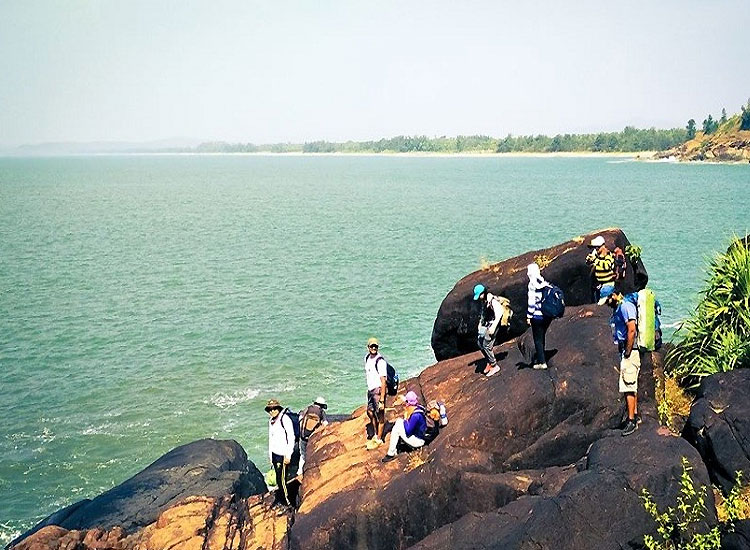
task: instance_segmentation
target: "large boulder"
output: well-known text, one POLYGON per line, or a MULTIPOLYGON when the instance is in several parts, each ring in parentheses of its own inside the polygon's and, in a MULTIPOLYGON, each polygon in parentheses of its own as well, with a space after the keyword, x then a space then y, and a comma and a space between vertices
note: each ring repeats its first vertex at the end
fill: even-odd
MULTIPOLYGON (((363 547, 375 550, 409 547, 441 527, 473 514, 497 511, 499 507, 528 494, 543 496, 556 494, 575 472, 570 466, 584 457, 589 446, 621 423, 623 402, 617 388, 617 349, 612 343, 608 322, 611 311, 604 307, 584 306, 568 309, 565 317, 552 323, 547 338, 549 371, 531 370, 516 341, 505 343, 497 349, 502 371, 489 379, 475 372, 483 367, 479 352, 441 362, 424 370, 418 377, 402 383, 401 390, 415 390, 423 400, 439 399, 446 402, 450 422, 428 448, 400 455, 389 464, 380 464, 385 448, 374 452, 365 450, 366 417, 362 408, 351 419, 330 427, 310 440, 301 505, 289 535, 292 549, 329 549, 363 547)), ((649 417, 655 416, 650 361, 646 360, 641 375, 641 412, 649 417)), ((625 444, 616 431, 614 441, 625 444)))
POLYGON ((174 449, 128 480, 91 500, 80 501, 53 514, 11 543, 15 544, 45 526, 54 525, 70 530, 78 530, 95 528, 110 529, 116 526, 128 534, 155 521, 161 512, 189 496, 220 497, 226 495, 235 495, 243 498, 266 491, 266 486, 262 475, 252 462, 248 461, 245 451, 236 441, 203 439, 174 449))
POLYGON ((658 427, 657 423, 648 420, 635 434, 624 440, 617 434, 606 436, 592 445, 582 471, 571 477, 555 496, 527 496, 490 512, 467 514, 454 523, 445 526, 412 547, 411 550, 519 550, 523 549, 550 550, 593 550, 627 548, 643 548, 643 534, 657 535, 655 523, 645 510, 640 494, 642 489, 647 489, 661 510, 676 505, 682 471, 681 457, 686 457, 692 466, 691 476, 696 487, 702 487, 708 506, 705 519, 699 527, 704 533, 718 522, 710 495, 708 474, 697 452, 685 441, 658 427))
MULTIPOLYGON (((480 312, 478 304, 473 299, 473 286, 481 283, 493 293, 509 297, 514 314, 509 330, 499 336, 499 341, 508 340, 526 331, 527 283, 526 266, 535 261, 540 263, 544 277, 564 290, 566 305, 573 306, 592 303, 592 283, 590 267, 584 260, 590 251, 589 244, 593 237, 601 234, 610 250, 619 245, 623 250, 630 242, 620 229, 612 228, 593 232, 552 247, 527 253, 495 264, 466 276, 458 282, 441 303, 433 328, 431 343, 436 359, 440 361, 472 352, 477 349, 476 332, 480 312)), ((625 279, 618 283, 618 289, 628 293, 646 287, 649 275, 639 259, 633 266, 629 261, 625 279)))
POLYGON ((695 445, 703 458, 713 481, 727 491, 733 486, 736 472, 741 470, 744 480, 750 479, 750 369, 738 369, 733 371, 711 375, 701 382, 684 431, 685 437, 695 445))

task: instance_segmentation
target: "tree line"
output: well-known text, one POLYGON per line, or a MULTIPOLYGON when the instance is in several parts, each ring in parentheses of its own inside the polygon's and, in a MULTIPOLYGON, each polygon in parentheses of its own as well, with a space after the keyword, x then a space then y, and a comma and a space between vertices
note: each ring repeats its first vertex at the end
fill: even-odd
MULTIPOLYGON (((624 152, 665 151, 695 137, 698 130, 695 119, 690 119, 685 128, 662 129, 638 129, 629 125, 619 132, 605 132, 585 134, 529 135, 516 136, 509 134, 502 139, 484 135, 469 135, 430 137, 423 135, 408 136, 404 135, 377 140, 334 142, 321 140, 302 143, 281 143, 257 145, 250 143, 207 142, 186 151, 204 153, 251 153, 262 152, 285 153, 516 153, 595 152, 624 152)), ((704 135, 711 135, 724 126, 750 131, 750 98, 747 105, 741 107, 742 113, 728 119, 726 109, 722 109, 721 117, 716 121, 710 113, 703 122, 702 129, 704 135)))

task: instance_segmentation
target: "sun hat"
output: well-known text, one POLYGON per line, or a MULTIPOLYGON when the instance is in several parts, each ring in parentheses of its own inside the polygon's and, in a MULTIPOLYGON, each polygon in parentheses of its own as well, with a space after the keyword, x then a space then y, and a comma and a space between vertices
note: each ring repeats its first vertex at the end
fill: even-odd
POLYGON ((273 409, 280 409, 282 408, 278 400, 274 399, 270 399, 267 403, 266 408, 265 406, 265 411, 268 412, 273 409))
POLYGON ((478 284, 473 288, 474 294, 474 300, 478 300, 480 296, 486 289, 483 284, 478 284))
POLYGON ((599 235, 591 240, 590 245, 590 246, 598 248, 604 245, 605 244, 605 240, 603 236, 599 235))
POLYGON ((318 396, 315 400, 314 404, 318 404, 321 408, 326 409, 327 407, 327 403, 325 399, 321 396, 318 396))
POLYGON ((614 293, 614 285, 606 285, 601 288, 600 293, 600 298, 597 303, 599 305, 604 305, 609 297, 614 293))
POLYGON ((379 347, 379 342, 377 339, 377 338, 372 337, 368 339, 367 344, 368 348, 371 345, 378 345, 379 347))
POLYGON ((413 406, 418 404, 418 398, 415 392, 414 391, 410 391, 406 393, 405 398, 406 403, 413 406))

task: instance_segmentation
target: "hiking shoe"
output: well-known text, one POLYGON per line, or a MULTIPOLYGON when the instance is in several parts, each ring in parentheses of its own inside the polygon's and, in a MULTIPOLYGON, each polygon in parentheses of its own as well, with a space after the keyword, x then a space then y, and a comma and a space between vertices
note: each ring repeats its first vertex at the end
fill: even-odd
POLYGON ((499 366, 495 366, 485 373, 485 376, 488 377, 492 376, 497 373, 500 372, 500 368, 499 366))
POLYGON ((396 455, 392 455, 386 454, 381 460, 382 463, 386 463, 396 459, 397 458, 396 455))
POLYGON ((535 364, 533 365, 533 369, 538 370, 546 370, 548 367, 546 363, 543 363, 539 364, 535 364))
POLYGON ((628 420, 625 427, 622 431, 621 435, 624 437, 629 435, 633 433, 633 432, 637 430, 638 426, 638 425, 634 418, 633 420, 628 420))

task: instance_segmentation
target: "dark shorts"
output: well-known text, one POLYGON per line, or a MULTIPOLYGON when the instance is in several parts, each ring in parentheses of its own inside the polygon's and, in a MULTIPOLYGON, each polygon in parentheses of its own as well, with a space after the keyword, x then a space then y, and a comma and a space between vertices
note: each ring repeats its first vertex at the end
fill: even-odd
POLYGON ((380 400, 380 394, 381 388, 376 388, 371 390, 368 390, 367 395, 367 409, 372 411, 376 413, 378 412, 378 404, 380 400))

